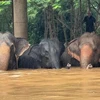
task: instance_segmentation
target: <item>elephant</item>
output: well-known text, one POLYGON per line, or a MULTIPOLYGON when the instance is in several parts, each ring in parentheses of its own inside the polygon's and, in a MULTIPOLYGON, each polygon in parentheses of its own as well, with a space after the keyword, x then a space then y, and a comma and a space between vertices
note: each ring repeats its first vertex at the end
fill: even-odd
POLYGON ((4 32, 6 33, 0 33, 0 70, 7 70, 16 69, 17 67, 16 61, 15 50, 15 37, 10 33, 8 32, 4 32))
MULTIPOLYGON (((24 38, 20 38, 19 37, 15 38, 15 53, 17 65, 17 69, 18 67, 18 60, 21 55, 30 47, 30 43, 24 38)), ((30 58, 30 60, 31 60, 31 59, 30 58)))
POLYGON ((42 66, 45 68, 54 68, 59 69, 61 67, 60 64, 60 57, 62 54, 65 48, 64 49, 64 45, 56 38, 52 38, 54 39, 43 39, 40 43, 39 45, 42 47, 41 52, 42 62, 42 66))
POLYGON ((73 41, 69 43, 68 48, 67 46, 68 54, 80 62, 80 66, 83 68, 89 68, 89 65, 93 65, 90 67, 96 66, 98 65, 100 57, 100 36, 95 33, 90 33, 86 32, 79 37, 73 41))
POLYGON ((4 71, 8 70, 17 69, 18 67, 18 62, 19 56, 23 54, 23 52, 27 50, 28 49, 30 45, 28 41, 25 39, 21 38, 17 38, 12 34, 10 32, 6 32, 2 33, 1 31, 0 36, 0 70, 6 70, 4 71))
POLYGON ((54 38, 55 39, 42 39, 39 44, 34 45, 30 46, 30 48, 25 51, 19 58, 18 63, 19 68, 22 68, 23 65, 23 68, 33 68, 31 69, 40 68, 56 68, 56 69, 60 68, 60 57, 62 53, 64 50, 64 45, 61 44, 58 39, 54 38), (33 63, 31 65, 31 63, 33 59, 33 63), (29 60, 30 59, 32 60, 29 60))

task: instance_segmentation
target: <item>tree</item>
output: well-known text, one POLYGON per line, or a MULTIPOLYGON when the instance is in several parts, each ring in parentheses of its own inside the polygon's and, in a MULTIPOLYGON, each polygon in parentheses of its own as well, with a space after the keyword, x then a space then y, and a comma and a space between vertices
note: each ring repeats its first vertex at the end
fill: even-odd
MULTIPOLYGON (((91 10, 96 18, 97 22, 96 27, 97 30, 96 31, 98 35, 100 32, 100 0, 27 0, 27 6, 28 24, 28 39, 31 44, 39 43, 40 40, 45 37, 46 38, 51 38, 56 37, 61 41, 66 43, 73 39, 78 37, 79 36, 83 33, 85 32, 85 27, 86 26, 82 25, 82 21, 88 9, 92 9, 91 10)), ((1 31, 5 31, 7 30, 11 32, 13 28, 12 23, 12 15, 11 2, 2 1, 4 2, 0 2, 0 15, 2 16, 0 19, 1 24, 0 25, 0 29, 1 31)))
POLYGON ((28 39, 27 38, 27 0, 12 0, 13 4, 13 16, 14 20, 13 18, 14 26, 14 33, 15 37, 20 37, 28 39))
POLYGON ((4 32, 7 31, 13 32, 13 28, 12 17, 12 2, 10 1, 0 1, 0 31, 4 32))

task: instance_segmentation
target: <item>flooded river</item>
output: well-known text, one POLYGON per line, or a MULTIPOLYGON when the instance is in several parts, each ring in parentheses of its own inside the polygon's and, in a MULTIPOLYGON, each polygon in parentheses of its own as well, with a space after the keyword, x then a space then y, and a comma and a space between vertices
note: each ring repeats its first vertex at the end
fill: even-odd
POLYGON ((100 100, 100 68, 95 68, 87 70, 82 69, 78 67, 77 68, 65 69, 46 69, 28 70, 23 70, 5 71, 0 71, 0 100, 100 100))

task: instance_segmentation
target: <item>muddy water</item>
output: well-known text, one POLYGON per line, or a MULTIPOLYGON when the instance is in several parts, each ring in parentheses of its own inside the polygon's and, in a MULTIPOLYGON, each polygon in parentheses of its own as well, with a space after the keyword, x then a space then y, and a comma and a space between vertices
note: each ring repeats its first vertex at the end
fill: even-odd
POLYGON ((53 69, 47 70, 49 69, 28 70, 24 70, 6 71, 0 71, 0 100, 100 100, 100 68, 96 68, 87 70, 80 69, 78 66, 78 68, 64 69, 53 69))

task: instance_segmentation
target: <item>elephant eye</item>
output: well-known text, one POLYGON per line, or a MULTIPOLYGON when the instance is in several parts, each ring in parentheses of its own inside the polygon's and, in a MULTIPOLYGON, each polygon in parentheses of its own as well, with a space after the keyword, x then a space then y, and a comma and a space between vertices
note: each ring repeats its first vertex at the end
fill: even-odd
POLYGON ((48 51, 45 51, 45 55, 48 55, 48 51))

